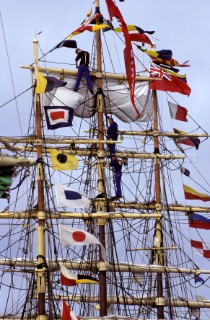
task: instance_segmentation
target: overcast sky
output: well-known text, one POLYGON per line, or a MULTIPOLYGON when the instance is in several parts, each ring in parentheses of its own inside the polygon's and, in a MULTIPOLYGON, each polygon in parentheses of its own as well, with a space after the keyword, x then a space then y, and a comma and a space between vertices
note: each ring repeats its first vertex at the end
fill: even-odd
MULTIPOLYGON (((177 102, 188 109, 190 114, 205 130, 209 131, 210 115, 210 103, 209 99, 210 85, 209 75, 210 67, 209 59, 210 45, 209 35, 210 27, 210 0, 126 0, 122 2, 115 0, 128 24, 135 24, 145 30, 155 30, 156 45, 158 50, 170 48, 173 52, 173 57, 181 63, 189 59, 191 67, 180 69, 180 73, 186 73, 189 86, 192 90, 190 97, 176 95, 177 102)), ((42 51, 47 52, 80 25, 89 10, 93 5, 93 1, 87 0, 64 0, 60 1, 44 0, 0 0, 0 7, 2 20, 0 30, 1 45, 0 50, 0 66, 1 70, 0 85, 0 106, 14 97, 13 89, 17 95, 30 87, 30 72, 19 67, 33 62, 33 40, 36 33, 43 31, 38 37, 42 51), (5 43, 4 34, 6 38, 6 44, 5 43)), ((0 109, 0 135, 8 135, 18 130, 18 135, 21 134, 18 124, 18 117, 17 108, 21 119, 30 107, 30 97, 22 98, 17 99, 17 107, 15 102, 0 109)), ((198 166, 204 176, 210 181, 209 158, 209 142, 201 145, 198 166)), ((73 64, 75 57, 74 50, 68 51, 63 48, 56 52, 56 61, 67 60, 69 54, 69 62, 73 64)), ((78 46, 91 51, 90 35, 83 34, 74 38, 76 39, 78 46)), ((184 128, 188 131, 194 130, 196 126, 191 121, 184 128)), ((107 10, 104 17, 108 18, 107 10)), ((116 19, 113 26, 117 26, 116 19)))

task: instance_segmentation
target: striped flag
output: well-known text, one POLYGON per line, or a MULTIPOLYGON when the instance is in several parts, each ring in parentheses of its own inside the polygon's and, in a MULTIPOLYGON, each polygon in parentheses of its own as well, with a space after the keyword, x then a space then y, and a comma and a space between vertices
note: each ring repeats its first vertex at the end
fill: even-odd
POLYGON ((195 213, 191 213, 190 215, 189 213, 189 227, 194 228, 209 230, 210 230, 210 219, 207 218, 201 215, 195 213))
POLYGON ((87 284, 85 283, 94 284, 98 284, 99 282, 97 279, 90 276, 84 275, 79 275, 69 272, 69 271, 62 263, 58 264, 60 265, 61 275, 60 273, 61 284, 68 286, 74 286, 78 284, 87 284))
POLYGON ((200 193, 195 190, 192 188, 186 185, 182 185, 184 186, 184 189, 185 199, 190 200, 200 200, 205 202, 210 201, 210 196, 206 194, 200 193))
POLYGON ((202 241, 192 240, 191 241, 191 245, 194 253, 204 257, 206 258, 210 258, 210 244, 208 243, 203 243, 202 241))
MULTIPOLYGON (((174 139, 175 143, 179 144, 183 144, 194 147, 198 150, 199 148, 200 143, 200 139, 195 137, 191 137, 180 136, 182 137, 178 137, 174 139)), ((174 132, 180 134, 186 134, 186 136, 187 136, 187 133, 181 130, 174 128, 174 132)))
POLYGON ((187 118, 187 114, 188 110, 185 108, 179 105, 169 101, 168 102, 170 113, 172 118, 178 120, 186 122, 188 121, 187 118))

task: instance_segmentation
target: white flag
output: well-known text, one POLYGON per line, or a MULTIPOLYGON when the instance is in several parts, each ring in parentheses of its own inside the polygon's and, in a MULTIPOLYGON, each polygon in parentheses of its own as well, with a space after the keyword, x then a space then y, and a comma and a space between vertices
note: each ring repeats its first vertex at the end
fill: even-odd
POLYGON ((99 244, 101 247, 101 252, 103 260, 106 261, 106 254, 105 249, 104 247, 96 237, 89 233, 80 229, 76 229, 69 226, 63 225, 64 224, 59 224, 59 231, 60 239, 60 243, 66 245, 82 245, 99 244))
POLYGON ((70 188, 60 184, 56 184, 56 193, 57 203, 58 207, 65 207, 80 208, 84 208, 88 209, 90 206, 91 201, 86 197, 85 197, 79 193, 74 191, 70 188))

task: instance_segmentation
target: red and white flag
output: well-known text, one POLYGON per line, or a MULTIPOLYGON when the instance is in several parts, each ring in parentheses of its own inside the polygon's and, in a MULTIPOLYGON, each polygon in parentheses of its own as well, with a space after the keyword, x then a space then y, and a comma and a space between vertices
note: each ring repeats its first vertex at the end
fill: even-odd
POLYGON ((59 227, 60 243, 66 245, 84 245, 99 244, 101 247, 101 254, 104 261, 106 261, 106 252, 104 247, 96 237, 89 233, 80 229, 76 229, 66 225, 60 224, 59 227))
POLYGON ((168 103, 170 111, 171 117, 174 119, 186 122, 188 122, 187 118, 187 114, 188 110, 185 108, 175 103, 168 101, 168 103))
POLYGON ((194 253, 198 255, 202 256, 206 258, 210 258, 210 244, 208 243, 203 243, 202 241, 192 240, 191 241, 191 245, 194 253))
POLYGON ((60 319, 65 320, 80 320, 80 318, 76 316, 76 315, 70 308, 66 303, 65 300, 62 300, 62 318, 60 319))

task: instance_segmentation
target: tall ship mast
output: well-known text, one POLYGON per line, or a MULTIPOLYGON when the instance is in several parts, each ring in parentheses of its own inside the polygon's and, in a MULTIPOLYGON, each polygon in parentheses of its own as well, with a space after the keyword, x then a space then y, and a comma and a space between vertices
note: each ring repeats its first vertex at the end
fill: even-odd
MULTIPOLYGON (((21 127, 21 135, 5 134, 9 130, 2 124, 0 140, 0 220, 1 227, 0 276, 1 301, 0 319, 61 319, 65 320, 86 319, 209 319, 210 301, 208 295, 210 246, 207 241, 210 227, 210 187, 204 172, 196 162, 196 152, 202 150, 201 144, 209 138, 208 132, 191 117, 188 108, 179 104, 179 96, 188 98, 192 92, 184 70, 190 67, 189 62, 178 62, 174 57, 173 48, 159 47, 156 33, 148 21, 146 26, 127 21, 123 13, 129 6, 128 0, 97 0, 88 2, 88 10, 85 15, 78 17, 81 22, 49 50, 45 54, 41 47, 41 32, 37 32, 33 41, 33 62, 22 66, 22 72, 30 72, 32 83, 25 93, 30 90, 32 101, 23 117, 28 126, 21 127), (71 63, 60 62, 62 55, 71 59, 71 63), (59 63, 55 62, 60 52, 59 63)), ((16 98, 1 104, 1 120, 4 116, 4 111, 16 98)), ((81 0, 78 6, 87 6, 87 1, 81 0)), ((2 19, 2 30, 5 37, 2 19)))

